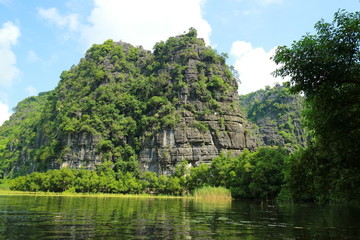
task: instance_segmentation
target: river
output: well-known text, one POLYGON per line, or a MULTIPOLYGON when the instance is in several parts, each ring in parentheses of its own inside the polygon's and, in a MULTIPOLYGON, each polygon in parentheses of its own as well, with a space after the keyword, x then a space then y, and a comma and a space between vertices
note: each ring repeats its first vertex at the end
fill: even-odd
POLYGON ((236 201, 221 201, 213 202, 191 199, 171 199, 136 197, 78 197, 56 196, 0 196, 0 239, 252 239, 337 239, 360 239, 360 208, 348 206, 331 206, 323 207, 307 205, 267 205, 256 202, 236 201))

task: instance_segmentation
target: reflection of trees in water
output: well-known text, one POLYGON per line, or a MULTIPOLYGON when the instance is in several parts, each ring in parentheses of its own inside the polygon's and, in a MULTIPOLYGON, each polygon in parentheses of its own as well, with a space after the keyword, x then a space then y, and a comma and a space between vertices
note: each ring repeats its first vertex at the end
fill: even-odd
MULTIPOLYGON (((214 231, 218 214, 214 214, 214 220, 197 213, 198 212, 221 211, 228 208, 228 203, 208 203, 187 199, 167 199, 145 198, 101 198, 79 197, 17 197, 23 207, 23 211, 17 211, 24 217, 19 221, 25 226, 23 229, 29 236, 44 237, 53 235, 67 237, 77 238, 116 237, 138 238, 146 236, 150 238, 171 239, 181 238, 193 235, 209 234, 214 231)), ((12 226, 10 231, 6 229, 8 235, 11 231, 15 236, 21 229, 17 226, 12 226)), ((10 216, 7 223, 14 219, 10 216)))
POLYGON ((317 239, 342 239, 360 235, 359 224, 360 214, 359 210, 341 207, 324 208, 307 206, 269 206, 260 203, 233 201, 206 201, 191 199, 130 198, 59 197, 35 197, 17 196, 4 198, 0 196, 0 238, 23 239, 42 239, 48 237, 59 237, 75 239, 179 239, 193 238, 210 239, 268 239, 269 237, 282 239, 286 238, 317 239))

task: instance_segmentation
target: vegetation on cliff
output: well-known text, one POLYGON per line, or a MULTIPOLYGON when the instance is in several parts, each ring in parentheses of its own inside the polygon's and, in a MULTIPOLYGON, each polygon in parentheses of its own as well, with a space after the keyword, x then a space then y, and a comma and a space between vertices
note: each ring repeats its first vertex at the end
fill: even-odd
MULTIPOLYGON (((6 177, 13 174, 16 167, 15 164, 21 156, 34 156, 36 151, 35 147, 38 140, 37 132, 41 127, 40 119, 41 119, 43 108, 51 92, 44 92, 35 97, 29 97, 19 102, 15 109, 15 113, 10 117, 10 120, 6 121, 0 128, 0 176, 6 177)), ((31 168, 31 162, 23 161, 25 162, 18 163, 21 164, 21 169, 26 169, 31 168)), ((16 172, 17 175, 21 175, 27 172, 22 170, 16 172)))

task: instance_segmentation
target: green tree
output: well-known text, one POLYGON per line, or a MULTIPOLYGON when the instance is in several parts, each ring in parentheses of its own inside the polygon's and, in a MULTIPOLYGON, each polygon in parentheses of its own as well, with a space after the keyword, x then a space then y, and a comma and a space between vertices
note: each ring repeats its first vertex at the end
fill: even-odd
MULTIPOLYGON (((360 12, 349 13, 342 10, 335 13, 333 23, 327 23, 323 20, 316 23, 315 28, 318 34, 314 35, 307 34, 292 44, 291 47, 282 46, 277 49, 273 60, 282 66, 275 71, 275 76, 290 77, 290 83, 293 92, 304 92, 306 104, 304 114, 306 121, 306 125, 312 133, 315 139, 314 147, 321 152, 321 158, 312 158, 318 160, 315 167, 323 179, 330 178, 332 183, 330 187, 334 194, 344 191, 338 189, 342 178, 355 180, 353 194, 359 192, 360 175, 357 170, 357 177, 353 177, 353 171, 347 176, 342 174, 352 169, 359 170, 360 166, 360 62, 360 12), (329 171, 320 171, 325 165, 329 171)), ((309 162, 304 157, 304 164, 309 162)), ((329 181, 319 181, 325 183, 329 184, 329 181)))
POLYGON ((256 152, 252 154, 252 158, 250 161, 253 166, 249 188, 251 195, 256 198, 267 198, 274 199, 280 191, 282 186, 284 183, 284 168, 285 160, 288 156, 288 155, 285 149, 276 147, 270 148, 266 148, 262 147, 256 152))
POLYGON ((143 187, 147 193, 154 193, 158 190, 159 184, 159 180, 156 173, 154 172, 147 171, 143 173, 142 172, 141 177, 143 187))
POLYGON ((203 163, 196 167, 193 167, 190 169, 190 173, 187 179, 187 187, 189 191, 192 191, 198 188, 200 188, 204 186, 209 184, 209 165, 203 163))
POLYGON ((181 183, 181 179, 180 179, 177 177, 173 176, 169 178, 167 185, 168 193, 172 195, 176 195, 177 196, 182 195, 184 188, 182 184, 181 183))

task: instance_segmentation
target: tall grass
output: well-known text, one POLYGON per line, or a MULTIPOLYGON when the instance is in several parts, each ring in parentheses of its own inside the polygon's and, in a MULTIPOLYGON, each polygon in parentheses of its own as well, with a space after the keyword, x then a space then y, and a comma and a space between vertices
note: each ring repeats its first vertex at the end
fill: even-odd
POLYGON ((223 187, 210 187, 206 186, 208 187, 204 187, 195 190, 193 195, 195 198, 210 199, 232 199, 232 198, 230 190, 227 189, 223 187))

